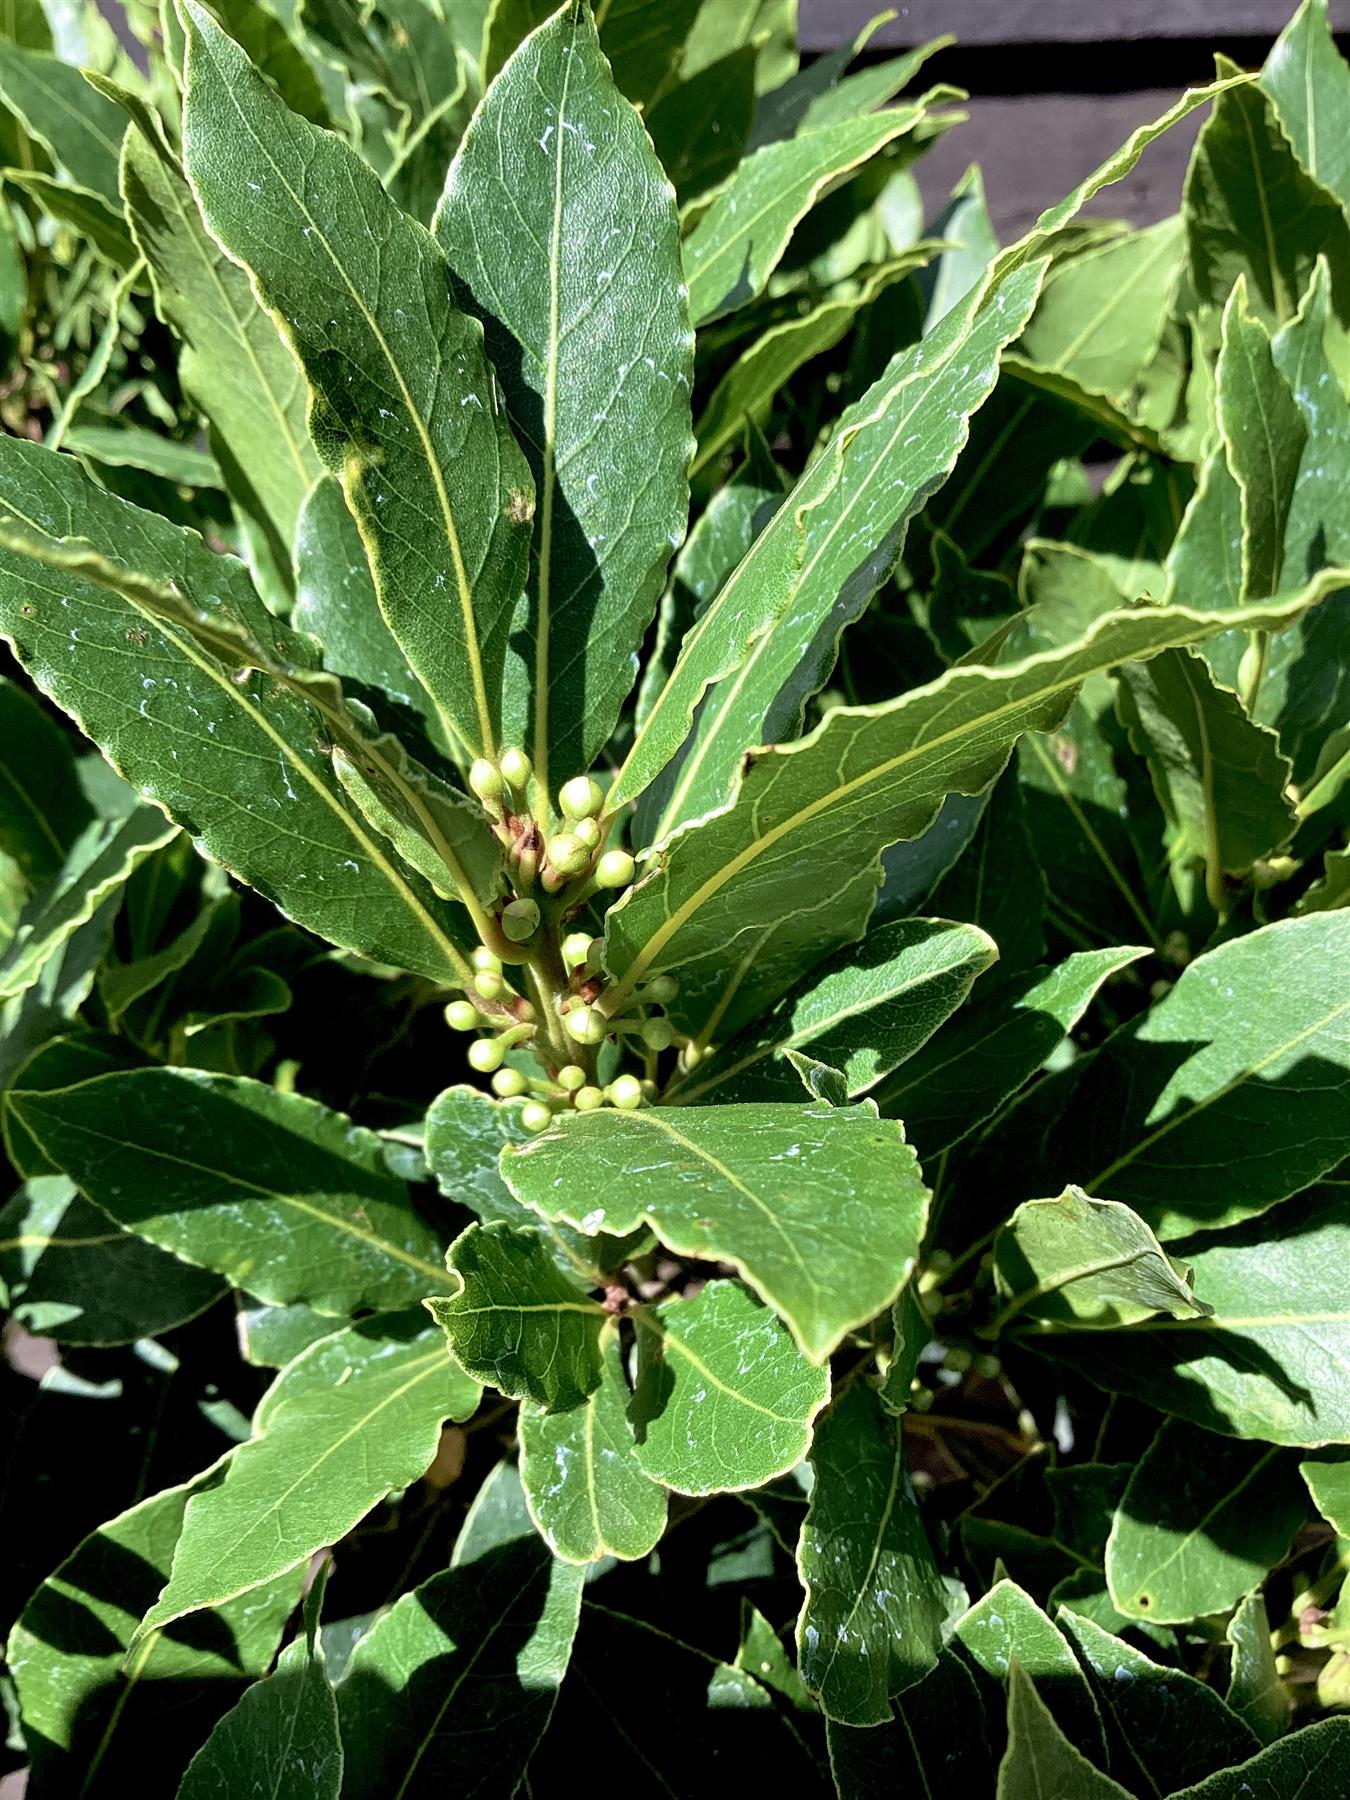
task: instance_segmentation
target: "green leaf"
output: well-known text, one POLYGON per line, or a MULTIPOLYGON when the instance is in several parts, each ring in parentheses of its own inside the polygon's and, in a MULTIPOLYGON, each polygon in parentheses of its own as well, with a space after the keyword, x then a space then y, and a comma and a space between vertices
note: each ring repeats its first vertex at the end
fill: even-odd
POLYGON ((89 922, 103 903, 121 891, 137 866, 174 837, 178 828, 155 806, 139 806, 126 820, 93 820, 78 836, 63 864, 20 913, 12 940, 0 960, 0 1001, 23 993, 36 983, 47 960, 89 922))
POLYGON ((452 309, 443 258, 424 232, 399 211, 353 150, 290 112, 207 14, 187 0, 183 9, 188 45, 183 139, 187 171, 212 236, 249 271, 264 305, 278 317, 310 385, 311 426, 320 455, 339 479, 369 549, 381 611, 442 715, 447 734, 468 757, 497 749, 505 639, 523 575, 530 476, 497 403, 478 325, 452 309), (348 194, 348 204, 333 211, 318 195, 348 194))
POLYGON ((1108 396, 1128 407, 1140 376, 1160 341, 1180 270, 1181 221, 1174 217, 1143 231, 1130 233, 1055 266, 1049 275, 1035 313, 1014 349, 1019 368, 1024 359, 1040 372, 1064 378, 1090 394, 1108 396))
POLYGON ((1227 1612, 1286 1555, 1295 1532, 1308 1516, 1307 1495, 1292 1457, 1267 1446, 1198 1432, 1190 1424, 1167 1419, 1132 1474, 1115 1516, 1106 1550, 1106 1579, 1114 1603, 1123 1614, 1163 1624, 1185 1624, 1204 1615, 1227 1612))
MULTIPOLYGON (((1348 1244, 1343 1193, 1330 1185, 1287 1204, 1271 1216, 1183 1245, 1196 1293, 1215 1309, 1212 1317, 1200 1320, 1158 1320, 1132 1327, 1127 1335, 1075 1333, 1053 1337, 1056 1355, 1108 1390, 1133 1394, 1157 1408, 1217 1432, 1279 1444, 1317 1446, 1350 1440, 1350 1407, 1337 1371, 1350 1351, 1350 1309, 1341 1275, 1348 1244)), ((1031 1336, 1027 1342, 1046 1348, 1052 1340, 1031 1336)))
POLYGON ((746 148, 756 104, 755 83, 757 57, 755 47, 746 43, 666 90, 643 119, 658 157, 682 205, 710 193, 733 174, 746 148))
POLYGON ((392 846, 404 864, 418 872, 442 899, 460 898, 462 883, 485 909, 497 899, 505 857, 480 805, 455 791, 428 770, 413 763, 397 738, 386 736, 379 741, 379 757, 362 755, 362 745, 333 746, 333 772, 356 808, 392 846))
POLYGON ((1230 1619, 1225 1636, 1231 1652, 1229 1682, 1225 1698, 1229 1707, 1252 1729, 1263 1745, 1283 1736, 1289 1725, 1291 1699, 1277 1668, 1268 1613, 1263 1595, 1259 1589, 1245 1596, 1230 1619))
POLYGON ((472 1210, 485 1224, 496 1221, 546 1234, 557 1266, 586 1285, 599 1285, 607 1271, 616 1269, 636 1251, 630 1240, 583 1233, 567 1226, 543 1220, 514 1196, 499 1172, 499 1156, 507 1144, 518 1143, 528 1135, 520 1122, 521 1101, 495 1101, 478 1089, 455 1085, 438 1095, 426 1114, 425 1145, 429 1168, 446 1197, 472 1210))
POLYGON ((893 1701, 891 1722, 881 1727, 855 1728, 827 1719, 827 1735, 831 1766, 838 1792, 848 1800, 888 1800, 912 1790, 933 1795, 988 1792, 994 1780, 995 1763, 986 1728, 986 1713, 976 1681, 953 1648, 946 1647, 923 1680, 899 1694, 893 1701), (960 1720, 960 1730, 953 1730, 953 1720, 960 1720))
POLYGON ((2 28, 5 40, 27 48, 48 51, 53 48, 52 30, 42 6, 38 0, 9 0, 2 28))
POLYGON ((531 1514, 554 1555, 573 1563, 593 1563, 608 1555, 630 1561, 646 1556, 661 1538, 666 1526, 666 1495, 637 1462, 632 1424, 627 1415, 630 1397, 616 1322, 604 1325, 600 1337, 601 1383, 580 1406, 568 1411, 547 1412, 524 1406, 519 1417, 520 1471, 531 1514))
POLYGON ((502 1153, 502 1174, 517 1197, 546 1217, 561 1218, 583 1231, 630 1232, 645 1220, 675 1254, 731 1263, 786 1321, 802 1350, 814 1362, 824 1362, 851 1329, 866 1322, 891 1301, 914 1265, 927 1215, 928 1192, 899 1125, 878 1121, 868 1107, 749 1104, 561 1115, 548 1132, 502 1153))
POLYGON ((1304 0, 1272 47, 1260 76, 1261 85, 1272 100, 1302 166, 1346 205, 1350 207, 1350 72, 1331 32, 1327 0, 1304 0))
POLYGON ((153 431, 132 426, 118 427, 74 426, 63 435, 61 447, 104 467, 129 467, 154 475, 177 486, 196 488, 218 488, 222 485, 220 471, 212 455, 153 431))
POLYGON ((1007 1724, 1008 1745, 998 1770, 997 1800, 1039 1800, 1046 1795, 1072 1796, 1076 1800, 1123 1800, 1129 1791, 1090 1763, 1063 1732, 1022 1664, 1014 1659, 1009 1671, 1007 1724))
POLYGON ((12 682, 0 678, 0 851, 16 861, 30 888, 55 875, 92 817, 92 809, 80 785, 69 739, 24 690, 12 682))
POLYGON ((311 1100, 247 1079, 177 1068, 117 1072, 45 1090, 22 1077, 4 1096, 4 1106, 47 1155, 118 1223, 189 1262, 208 1268, 276 1305, 302 1300, 322 1312, 345 1314, 366 1309, 392 1310, 415 1304, 441 1280, 441 1243, 413 1211, 405 1184, 389 1172, 380 1138, 311 1100))
POLYGON ((1253 722, 1238 696, 1215 681, 1204 658, 1195 651, 1170 651, 1123 671, 1131 735, 1145 755, 1158 800, 1173 830, 1176 851, 1204 862, 1209 873, 1212 900, 1223 913, 1228 906, 1222 875, 1246 875, 1254 863, 1286 845, 1296 828, 1295 810, 1285 791, 1293 773, 1274 732, 1253 722))
POLYGON ((811 1459, 816 1478, 798 1550, 798 1565, 805 1595, 796 1633, 802 1678, 830 1719, 856 1726, 881 1725, 892 1719, 890 1697, 920 1681, 937 1663, 949 1598, 934 1561, 907 1472, 901 1427, 862 1380, 844 1390, 817 1429, 811 1459))
POLYGON ((1060 1608, 1058 1620, 1072 1642, 1108 1727, 1112 1770, 1134 1789, 1173 1794, 1180 1784, 1196 1780, 1248 1754, 1255 1739, 1249 1728, 1232 1714, 1215 1691, 1180 1669, 1164 1666, 1067 1608, 1060 1608))
POLYGON ((388 1494, 417 1480, 431 1463, 445 1418, 464 1419, 476 1408, 481 1390, 447 1356, 441 1335, 407 1314, 376 1319, 320 1339, 282 1372, 254 1418, 255 1435, 232 1453, 217 1476, 190 1497, 168 1582, 137 1632, 137 1641, 190 1613, 220 1605, 300 1566, 318 1549, 336 1543, 388 1494))
POLYGON ((1285 532, 1307 436, 1303 418, 1286 381, 1274 365, 1269 333, 1248 311, 1246 280, 1240 276, 1224 310, 1222 343, 1217 368, 1218 417, 1230 471, 1239 489, 1242 532, 1240 597, 1246 601, 1279 591, 1285 532))
POLYGON ((267 614, 239 562, 209 552, 197 535, 121 501, 92 483, 73 460, 8 436, 0 440, 1 524, 22 534, 0 543, 0 627, 41 688, 69 712, 122 772, 190 831, 201 848, 255 885, 298 921, 362 954, 457 984, 469 975, 461 928, 421 880, 400 869, 348 803, 319 746, 354 729, 329 685, 303 682, 305 647, 267 614), (84 552, 80 540, 90 540, 118 564, 84 552))
POLYGON ((530 1515, 517 1463, 503 1459, 491 1469, 470 1504, 455 1542, 450 1561, 452 1569, 475 1561, 500 1545, 521 1539, 536 1540, 537 1529, 530 1515))
POLYGON ((690 472, 695 478, 737 441, 748 418, 763 429, 782 389, 798 370, 839 343, 857 324, 861 312, 880 301, 887 291, 925 265, 931 253, 929 245, 920 244, 867 272, 800 316, 775 324, 753 340, 725 373, 706 401, 696 429, 698 447, 690 472))
POLYGON ((714 1091, 720 1101, 795 1097, 798 1080, 782 1059, 789 1050, 800 1050, 843 1071, 848 1099, 860 1097, 917 1051, 966 999, 976 978, 995 961, 998 946, 976 926, 949 923, 943 918, 903 920, 883 927, 812 975, 768 1016, 697 1066, 689 1078, 670 1090, 669 1099, 687 1105, 714 1091))
POLYGON ((1175 1792, 1174 1800, 1288 1800, 1292 1796, 1335 1792, 1350 1780, 1350 1719, 1340 1717, 1317 1721, 1302 1728, 1238 1766, 1221 1770, 1198 1784, 1175 1792))
POLYGON ((711 5, 705 0, 685 42, 682 71, 686 81, 719 57, 749 44, 755 48, 757 60, 756 86, 759 93, 769 92, 787 80, 797 71, 797 0, 715 0, 711 5))
POLYGON ((1318 1510, 1341 1536, 1350 1536, 1350 1476, 1350 1453, 1343 1450, 1329 1452, 1303 1461, 1299 1467, 1318 1510))
POLYGON ((1001 977, 1036 963, 1045 953, 1044 933, 1045 885, 1028 835, 1021 785, 1011 767, 992 789, 970 842, 933 890, 925 909, 939 917, 967 921, 987 932, 997 945, 1001 977), (1020 880, 1008 880, 1008 871, 1017 870, 1020 880))
MULTIPOLYGON (((1184 608, 1144 607, 1103 616, 1080 640, 1004 668, 960 667, 890 703, 834 711, 803 741, 754 755, 731 808, 684 832, 654 858, 650 874, 606 916, 606 965, 618 979, 605 995, 605 1010, 620 1007, 640 980, 664 970, 683 970, 681 992, 671 1011, 678 1025, 699 1032, 716 1007, 721 1031, 730 1034, 831 950, 860 935, 880 882, 879 850, 925 830, 950 792, 978 793, 997 776, 1019 734, 1056 725, 1081 682, 1114 666, 1202 639, 1213 630, 1213 616, 1184 608)), ((1245 610, 1244 622, 1256 629, 1293 619, 1307 602, 1301 597, 1245 610)))
POLYGON ((77 68, 47 52, 9 43, 0 68, 0 102, 10 108, 33 138, 40 142, 75 184, 98 195, 115 210, 120 210, 117 171, 125 120, 120 108, 90 86, 77 68))
POLYGON ((253 1685, 216 1727, 192 1761, 178 1791, 178 1800, 235 1800, 243 1794, 267 1796, 269 1800, 339 1800, 344 1762, 336 1702, 325 1669, 321 1640, 313 1643, 294 1642, 284 1651, 274 1672, 253 1685))
POLYGON ((296 628, 317 637, 322 647, 324 667, 342 678, 345 691, 360 697, 374 689, 442 748, 434 705, 409 665, 380 611, 365 545, 336 479, 325 475, 306 493, 296 521, 294 543, 295 605, 291 617, 296 628))
POLYGON ((645 107, 662 91, 681 59, 684 46, 702 0, 673 0, 654 8, 648 0, 611 0, 597 9, 603 50, 613 69, 614 80, 634 106, 645 107))
POLYGON ((222 1295, 222 1282, 183 1264, 116 1224, 82 1197, 63 1176, 30 1180, 0 1211, 0 1284, 6 1308, 26 1330, 65 1343, 89 1345, 125 1344, 160 1334, 198 1315, 222 1295))
POLYGON ((886 1080, 873 1096, 885 1115, 904 1119, 908 1136, 928 1163, 986 1121, 1033 1075, 1079 1023, 1104 983, 1147 951, 1126 947, 1074 953, 1052 968, 1038 967, 987 985, 915 1055, 886 1080))
POLYGON ((25 194, 56 222, 69 226, 90 244, 97 254, 118 269, 129 269, 137 262, 137 251, 120 209, 94 191, 36 171, 5 169, 5 185, 25 194))
POLYGON ((512 1398, 528 1399, 550 1411, 565 1411, 583 1404, 601 1381, 600 1338, 607 1316, 604 1308, 559 1271, 541 1230, 495 1223, 469 1226, 447 1251, 446 1267, 459 1284, 452 1295, 426 1301, 427 1309, 446 1334, 452 1354, 470 1373, 512 1398))
POLYGON ((185 1506, 199 1483, 157 1493, 106 1523, 81 1543, 29 1600, 9 1640, 8 1665, 18 1694, 34 1791, 109 1796, 130 1792, 171 1792, 200 1739, 249 1682, 269 1667, 287 1618, 297 1602, 301 1577, 297 1570, 214 1611, 207 1632, 171 1628, 143 1637, 127 1656, 135 1631, 167 1577, 182 1527, 185 1506))
POLYGON ((223 27, 245 52, 251 62, 274 86, 290 109, 319 125, 328 127, 331 123, 319 80, 304 54, 287 31, 282 19, 257 0, 214 0, 212 9, 223 27))
POLYGON ((995 1239, 994 1264, 997 1287, 1005 1302, 998 1321, 1003 1325, 1022 1312, 1068 1327, 1088 1329, 1131 1324, 1162 1311, 1175 1318, 1208 1318, 1214 1310, 1192 1292, 1186 1268, 1167 1257, 1150 1228, 1127 1205, 1093 1199, 1072 1185, 1059 1198, 1023 1202, 995 1239))
POLYGON ((912 350, 900 352, 876 385, 842 416, 828 450, 809 469, 685 640, 675 671, 637 734, 611 791, 610 804, 636 797, 680 748, 697 705, 710 689, 655 836, 727 800, 748 744, 793 733, 806 699, 827 677, 841 630, 862 611, 897 559, 908 520, 954 465, 973 413, 994 386, 1001 347, 1024 323, 1039 284, 1040 266, 1019 276, 981 311, 973 301, 912 350))
POLYGON ((714 1280, 692 1299, 674 1300, 635 1313, 638 1357, 635 1391, 629 1410, 639 1464, 651 1479, 691 1496, 759 1487, 797 1465, 807 1450, 814 1418, 829 1397, 829 1371, 808 1364, 774 1314, 734 1281, 714 1280))
POLYGON ((241 1294, 238 1322, 242 1354, 247 1362, 259 1367, 280 1369, 319 1339, 334 1332, 338 1324, 331 1315, 319 1314, 301 1302, 286 1306, 272 1306, 241 1294))
POLYGON ((590 767, 608 739, 637 676, 637 654, 651 621, 671 550, 683 538, 687 513, 693 339, 681 289, 679 232, 674 199, 639 119, 611 79, 589 9, 573 0, 523 43, 495 80, 457 152, 435 220, 436 238, 483 326, 509 414, 529 456, 534 485, 536 530, 519 660, 508 667, 507 736, 531 752, 544 817, 557 784, 590 767))
POLYGON ((1005 1578, 996 1581, 989 1591, 954 1624, 951 1641, 960 1647, 965 1665, 974 1673, 982 1695, 988 1696, 994 1684, 1007 1685, 1015 1662, 1052 1706, 1054 1715, 1072 1743, 1094 1761, 1102 1761, 1105 1746, 1100 1714, 1090 1688, 1063 1632, 1017 1584, 1005 1578))
POLYGON ((728 185, 720 191, 683 246, 692 320, 700 327, 742 306, 762 292, 797 227, 817 200, 892 142, 912 132, 926 117, 922 104, 843 120, 757 149, 746 158, 728 185))
POLYGON ((1306 1187, 1350 1153, 1350 1129, 1337 1097, 1350 1088, 1350 1002, 1326 977, 1350 956, 1350 916, 1330 912, 1278 923, 1220 945, 1192 963, 1158 1005, 1117 1031, 1086 1066, 1050 1155, 1053 1168, 1073 1168, 1085 1190, 1132 1206, 1163 1240, 1249 1218, 1306 1187), (1248 1145, 1248 1153, 1234 1158, 1235 1141, 1248 1145), (1244 1020, 1240 1034, 1231 1029, 1235 1016, 1244 1020), (1222 1171, 1221 1179, 1203 1178, 1206 1170, 1222 1171))
POLYGON ((542 1543, 534 1537, 503 1543, 402 1595, 357 1644, 337 1693, 345 1755, 345 1790, 354 1795, 395 1795, 424 1800, 447 1793, 482 1799, 516 1790, 548 1722, 569 1660, 579 1612, 583 1571, 551 1558, 542 1543))
POLYGON ((137 245, 151 270, 157 312, 181 339, 179 371, 186 393, 209 421, 230 490, 266 530, 277 557, 285 567, 304 497, 323 469, 306 421, 308 395, 294 357, 255 295, 244 271, 231 261, 207 231, 196 200, 180 168, 161 145, 132 130, 126 139, 121 180, 128 220, 137 245))
MULTIPOLYGON (((1271 104, 1259 86, 1244 80, 1221 91, 1198 139, 1188 169, 1184 193, 1190 275, 1199 299, 1222 308, 1240 274, 1248 275, 1255 305, 1268 323, 1292 318, 1319 254, 1327 254, 1335 267, 1350 269, 1350 226, 1339 202, 1302 168, 1271 104)), ((1216 71, 1223 77, 1238 75, 1237 64, 1216 55, 1216 71)))

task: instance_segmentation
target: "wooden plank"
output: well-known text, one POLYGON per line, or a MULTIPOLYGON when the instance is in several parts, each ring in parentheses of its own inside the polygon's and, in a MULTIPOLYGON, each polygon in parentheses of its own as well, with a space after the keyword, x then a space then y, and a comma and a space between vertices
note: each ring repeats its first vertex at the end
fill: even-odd
MULTIPOLYGON (((1030 227, 1042 210, 1058 201, 1128 138, 1134 128, 1161 115, 1179 95, 1175 89, 1153 89, 1117 95, 1052 95, 975 98, 966 104, 970 119, 947 134, 913 166, 930 220, 936 216, 965 169, 973 162, 981 164, 991 213, 1001 242, 1010 242, 1030 227)), ((1131 175, 1103 192, 1088 211, 1141 225, 1155 222, 1177 210, 1190 151, 1207 109, 1201 109, 1150 146, 1131 175)))
MULTIPOLYGON (((912 45, 950 31, 964 44, 1073 43, 1143 39, 1208 39, 1221 47, 1224 38, 1275 37, 1291 16, 1294 0, 1109 0, 1109 5, 1097 0, 910 0, 896 9, 899 16, 880 29, 872 41, 874 47, 912 45)), ((882 8, 872 0, 799 0, 802 47, 811 52, 833 47, 859 32, 882 8)), ((1350 29, 1350 0, 1331 0, 1332 25, 1338 30, 1350 29)))

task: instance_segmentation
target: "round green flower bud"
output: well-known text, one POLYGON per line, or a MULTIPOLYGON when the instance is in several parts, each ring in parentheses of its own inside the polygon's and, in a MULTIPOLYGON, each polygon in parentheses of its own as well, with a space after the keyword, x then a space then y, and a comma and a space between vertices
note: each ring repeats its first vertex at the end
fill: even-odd
POLYGON ((643 1041, 649 1049, 658 1052, 666 1051, 675 1040, 675 1032, 669 1021, 663 1018, 651 1018, 644 1024, 641 1034, 643 1041))
POLYGON ((598 821, 593 818, 584 818, 573 822, 572 834, 589 850, 594 851, 599 845, 601 838, 601 831, 598 821))
POLYGON ((493 1091, 503 1099, 515 1098, 527 1093, 529 1084, 527 1078, 519 1071, 513 1068, 505 1067, 499 1069, 492 1075, 491 1084, 493 1091))
POLYGON ((530 758, 519 748, 510 748, 502 752, 499 765, 501 774, 513 790, 523 790, 530 780, 532 769, 530 758))
POLYGON ((512 943, 524 943, 534 935, 540 925, 541 913, 537 903, 529 899, 515 899, 504 907, 501 918, 502 931, 512 943))
POLYGON ((602 1108, 605 1103, 605 1094, 599 1087, 587 1085, 581 1088, 574 1097, 573 1103, 576 1111, 587 1112, 602 1108))
POLYGON ((493 1001, 500 1000, 505 991, 505 982, 501 974, 494 970, 480 970, 473 978, 473 990, 485 1000, 493 1001))
POLYGON ((585 1045, 596 1045, 602 1042, 608 1033, 608 1023, 598 1011, 588 1006, 578 1006, 565 1015, 564 1024, 569 1035, 576 1041, 585 1045))
POLYGON ((487 948, 481 946, 473 950, 471 960, 475 969, 482 971, 494 971, 500 973, 502 968, 502 963, 498 956, 487 948))
POLYGON ((552 1109, 542 1101, 531 1100, 521 1108, 520 1121, 523 1129, 531 1133, 539 1133, 549 1128, 553 1119, 552 1109))
POLYGON ((488 758, 478 758, 471 766, 468 778, 470 786, 475 795, 487 805, 493 805, 502 799, 505 785, 501 770, 488 758))
POLYGON ((598 784, 589 776, 578 776, 566 782, 559 792, 559 801, 562 812, 568 819, 581 820, 598 814, 603 804, 603 792, 598 784))
POLYGON ((589 933, 583 932, 570 933, 563 939, 561 945, 561 952, 565 966, 570 970, 582 966, 587 960, 592 940, 589 933))
POLYGON ((559 1085, 567 1092, 574 1093, 586 1086, 586 1072, 579 1064, 569 1064, 559 1069, 556 1078, 559 1085))
POLYGON ((479 1038, 469 1045, 467 1056, 470 1066, 480 1073, 490 1074, 501 1067, 505 1053, 499 1041, 494 1038, 479 1038))
POLYGON ((590 851, 574 834, 563 832, 547 841, 546 854, 549 864, 561 875, 571 877, 581 874, 590 863, 590 851))
POLYGON ((598 887, 610 889, 616 889, 628 886, 633 881, 636 871, 635 861, 629 853, 621 850, 611 850, 601 857, 595 868, 595 880, 598 887))
POLYGON ((469 1000, 457 1000, 448 1003, 444 1010, 444 1017, 450 1028, 457 1031, 475 1030, 481 1021, 481 1013, 469 1000))
POLYGON ((676 978, 670 975, 659 975, 644 985, 642 992, 643 999, 658 1004, 666 1005, 675 998, 679 990, 679 984, 676 978))
POLYGON ((608 1097, 615 1107, 624 1110, 634 1110, 642 1104, 643 1097, 641 1082, 633 1075, 626 1074, 618 1077, 607 1089, 608 1097))

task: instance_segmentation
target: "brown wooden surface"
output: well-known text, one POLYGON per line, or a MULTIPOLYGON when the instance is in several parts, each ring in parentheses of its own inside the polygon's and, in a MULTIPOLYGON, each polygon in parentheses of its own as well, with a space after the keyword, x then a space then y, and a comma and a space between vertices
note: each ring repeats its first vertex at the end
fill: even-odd
MULTIPOLYGON (((1059 44, 1178 38, 1274 37, 1295 10, 1292 0, 902 0, 891 0, 898 17, 880 29, 873 41, 878 45, 912 45, 951 31, 965 44, 1059 44)), ((860 31, 883 7, 872 0, 799 0, 802 47, 812 50, 831 48, 860 31)), ((1337 30, 1350 29, 1350 7, 1345 0, 1331 0, 1331 17, 1337 30)))

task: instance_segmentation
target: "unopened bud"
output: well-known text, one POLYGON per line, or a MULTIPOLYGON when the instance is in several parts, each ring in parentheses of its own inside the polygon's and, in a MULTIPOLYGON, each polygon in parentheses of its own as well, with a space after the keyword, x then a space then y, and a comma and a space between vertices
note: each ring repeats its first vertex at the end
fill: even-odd
POLYGON ((502 1046, 496 1038, 479 1038, 470 1045, 467 1052, 467 1059, 471 1067, 481 1073, 490 1074, 500 1068, 505 1054, 502 1046))
POLYGON ((509 748, 502 753, 499 765, 501 774, 514 791, 522 791, 527 787, 532 773, 532 765, 529 757, 520 748, 509 748))
POLYGON ((478 758, 471 766, 468 778, 470 787, 476 796, 488 806, 495 806, 503 796, 505 785, 501 770, 488 758, 478 758))
POLYGON ((572 834, 592 852, 598 847, 601 839, 601 830, 597 819, 588 817, 573 822, 572 834))
POLYGON ((633 881, 636 871, 635 861, 627 851, 611 850, 600 858, 595 870, 595 882, 600 888, 615 889, 626 887, 633 881))
POLYGON ((584 843, 572 833, 563 832, 550 839, 546 847, 546 856, 551 867, 561 875, 568 877, 580 875, 590 863, 590 852, 584 843))
POLYGON ((608 1089, 608 1097, 615 1107, 624 1110, 634 1110, 642 1104, 643 1097, 641 1082, 634 1076, 626 1074, 617 1077, 608 1089))
POLYGON ((503 1099, 515 1098, 527 1093, 529 1084, 526 1077, 519 1071, 513 1068, 504 1067, 497 1070, 492 1076, 491 1085, 494 1092, 503 1099))
POLYGON ((566 1013, 564 1021, 567 1032, 576 1041, 585 1045, 596 1045, 602 1042, 608 1033, 609 1025, 605 1018, 593 1008, 588 1006, 579 1006, 566 1013))
POLYGON ((502 965, 500 958, 490 950, 481 946, 473 950, 471 960, 474 968, 481 971, 493 971, 501 973, 502 965))
POLYGON ((660 975, 647 982, 642 990, 642 998, 653 1003, 664 1005, 668 1004, 678 995, 679 985, 677 978, 670 975, 660 975))
POLYGON ((481 1015, 478 1009, 468 1000, 457 1000, 448 1003, 444 1010, 444 1017, 450 1028, 457 1031, 467 1031, 475 1029, 481 1021, 481 1015))
POLYGON ((501 999, 505 991, 505 982, 502 975, 494 970, 480 970, 473 978, 473 990, 482 998, 489 1001, 495 1001, 501 999))
POLYGON ((532 937, 539 927, 541 916, 540 909, 536 902, 528 899, 515 899, 504 907, 501 918, 502 931, 512 943, 524 943, 532 937))
POLYGON ((537 1100, 531 1100, 522 1107, 520 1113, 520 1122, 523 1129, 531 1133, 539 1133, 549 1128, 553 1120, 552 1109, 544 1102, 537 1100))
POLYGON ((592 941, 589 933, 577 932, 570 934, 563 939, 561 949, 564 964, 569 970, 580 967, 586 963, 592 941))
POLYGON ((648 1048, 656 1052, 666 1051, 674 1043, 675 1033, 669 1021, 663 1018, 652 1018, 644 1024, 641 1035, 644 1042, 648 1048))
POLYGON ((605 1094, 599 1087, 589 1085, 583 1087, 576 1093, 573 1103, 576 1110, 580 1112, 587 1112, 600 1109, 605 1103, 605 1094))
POLYGON ((578 776, 564 784, 559 794, 559 802, 563 814, 570 819, 581 820, 598 814, 603 804, 603 792, 597 783, 589 776, 578 776))
POLYGON ((568 1064, 559 1069, 556 1079, 559 1084, 566 1092, 576 1093, 586 1085, 586 1071, 578 1064, 568 1064))

